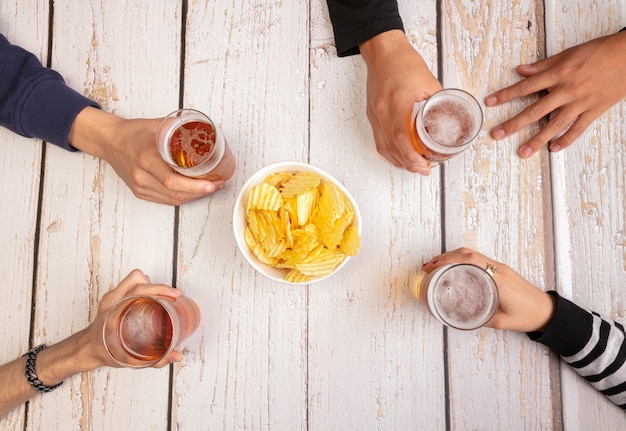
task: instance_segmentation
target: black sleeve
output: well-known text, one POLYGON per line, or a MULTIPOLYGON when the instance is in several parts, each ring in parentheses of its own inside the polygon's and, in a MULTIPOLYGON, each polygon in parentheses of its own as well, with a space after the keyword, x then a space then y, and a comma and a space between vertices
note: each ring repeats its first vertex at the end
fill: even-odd
POLYGON ((557 299, 555 313, 549 325, 544 333, 532 332, 527 335, 533 340, 544 344, 553 349, 561 356, 570 356, 582 350, 592 336, 593 326, 593 318, 591 313, 579 307, 575 304, 568 300, 563 298, 554 291, 548 292, 557 299))
POLYGON ((396 29, 404 30, 402 21, 398 11, 397 0, 327 0, 328 6, 333 28, 337 52, 340 57, 359 54, 359 44, 366 41, 383 32, 396 29))
POLYGON ((569 366, 578 374, 586 380, 597 390, 622 409, 626 409, 626 331, 620 323, 603 318, 597 313, 585 310, 560 296, 555 292, 547 292, 558 299, 554 316, 544 333, 528 333, 529 337, 554 349, 569 366))

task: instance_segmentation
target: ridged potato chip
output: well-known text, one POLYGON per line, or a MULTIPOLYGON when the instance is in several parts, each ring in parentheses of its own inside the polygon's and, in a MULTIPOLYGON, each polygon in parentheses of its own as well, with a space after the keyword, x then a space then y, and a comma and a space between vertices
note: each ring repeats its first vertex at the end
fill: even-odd
POLYGON ((307 191, 311 188, 319 185, 321 181, 319 175, 309 172, 298 172, 291 177, 288 181, 284 182, 280 188, 280 192, 283 198, 287 198, 296 196, 307 191))
POLYGON ((360 247, 360 238, 354 222, 354 209, 339 187, 332 183, 322 181, 319 175, 309 172, 277 172, 267 176, 262 183, 253 187, 248 196, 246 211, 247 226, 244 233, 244 239, 247 246, 260 261, 275 268, 287 271, 284 280, 294 283, 303 283, 312 279, 329 275, 348 256, 356 255, 360 247))
POLYGON ((282 205, 282 196, 275 187, 270 184, 263 183, 255 186, 251 189, 248 196, 247 207, 249 209, 270 210, 277 211, 282 205))

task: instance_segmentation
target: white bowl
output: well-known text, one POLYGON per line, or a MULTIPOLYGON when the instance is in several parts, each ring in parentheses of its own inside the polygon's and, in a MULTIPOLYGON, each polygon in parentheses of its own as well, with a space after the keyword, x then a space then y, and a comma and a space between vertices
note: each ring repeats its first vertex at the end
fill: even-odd
POLYGON ((320 281, 329 277, 337 272, 346 265, 351 256, 347 256, 330 274, 323 277, 317 277, 301 283, 294 283, 284 280, 289 270, 280 270, 263 263, 254 255, 245 242, 244 237, 244 232, 247 226, 245 209, 250 189, 254 186, 261 183, 268 175, 278 172, 312 172, 318 174, 323 182, 332 182, 342 191, 351 204, 354 211, 354 222, 360 237, 361 233, 361 216, 357 205, 353 197, 340 182, 330 175, 320 169, 305 163, 294 161, 282 161, 264 167, 251 176, 243 186, 238 195, 234 206, 233 217, 233 228, 235 239, 239 249, 249 263, 259 272, 270 279, 287 284, 308 284, 320 281))

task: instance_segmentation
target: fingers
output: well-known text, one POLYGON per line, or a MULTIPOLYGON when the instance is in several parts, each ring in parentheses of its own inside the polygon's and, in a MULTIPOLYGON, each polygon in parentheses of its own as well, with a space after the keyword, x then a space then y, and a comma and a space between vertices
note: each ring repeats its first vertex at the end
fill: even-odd
POLYGON ((549 148, 554 152, 564 149, 571 145, 577 138, 581 136, 586 129, 596 117, 593 113, 586 112, 577 117, 575 111, 569 107, 565 107, 556 113, 541 130, 522 146, 519 151, 520 157, 525 158, 530 157, 540 149, 554 139, 549 148), (555 139, 559 134, 561 136, 555 139))
POLYGON ((596 117, 595 115, 586 113, 580 116, 579 116, 564 134, 552 142, 549 147, 550 151, 557 152, 568 147, 579 137, 583 134, 585 130, 589 127, 596 117))
POLYGON ((128 292, 128 295, 139 295, 156 296, 160 296, 174 299, 179 297, 183 294, 181 291, 168 285, 162 284, 144 284, 136 286, 128 292))
POLYGON ((430 174, 430 166, 428 161, 418 153, 411 141, 409 126, 406 113, 410 111, 410 106, 404 106, 405 109, 393 112, 389 112, 386 107, 379 109, 377 113, 374 109, 368 109, 368 117, 371 123, 377 150, 380 154, 392 163, 395 167, 402 167, 411 172, 420 174, 426 176, 430 174))
POLYGON ((377 152, 390 162, 397 167, 403 167, 402 163, 394 156, 390 150, 388 142, 382 129, 381 123, 376 115, 374 114, 368 109, 368 113, 367 114, 371 124, 374 138, 376 146, 377 152))
POLYGON ((485 99, 485 104, 490 107, 499 105, 513 100, 517 98, 527 96, 541 91, 551 87, 554 83, 554 79, 549 73, 542 73, 549 70, 555 62, 559 61, 561 57, 561 54, 545 59, 529 65, 522 65, 518 66, 517 70, 519 74, 527 78, 501 90, 494 92, 485 99))
POLYGON ((182 294, 179 290, 167 285, 161 284, 152 284, 150 278, 138 269, 134 269, 113 289, 106 293, 103 297, 100 306, 100 310, 107 310, 120 300, 128 296, 136 295, 165 296, 163 297, 177 298, 182 294))
POLYGON ((423 269, 428 273, 444 265, 458 263, 470 263, 485 269, 488 264, 500 268, 504 268, 505 265, 471 249, 463 247, 456 250, 444 253, 434 257, 429 261, 422 265, 423 269))
POLYGON ((165 357, 152 366, 154 368, 162 368, 169 365, 173 363, 180 362, 183 360, 183 356, 181 352, 177 350, 172 350, 172 351, 168 353, 165 357))
POLYGON ((139 269, 134 269, 120 282, 115 290, 120 294, 125 295, 138 285, 145 284, 150 284, 150 278, 146 275, 139 269))
POLYGON ((211 181, 195 178, 186 177, 173 171, 165 164, 160 164, 147 171, 144 171, 142 177, 135 179, 136 188, 131 187, 136 196, 142 199, 176 206, 202 198, 212 194, 217 191, 225 189, 226 185, 225 181, 211 181))
POLYGON ((393 143, 392 145, 395 149, 398 155, 397 157, 405 168, 411 172, 420 174, 425 176, 430 174, 430 163, 418 152, 413 144, 411 136, 410 124, 407 120, 407 112, 410 112, 413 104, 410 104, 406 109, 399 111, 392 111, 391 116, 391 127, 388 133, 393 143))

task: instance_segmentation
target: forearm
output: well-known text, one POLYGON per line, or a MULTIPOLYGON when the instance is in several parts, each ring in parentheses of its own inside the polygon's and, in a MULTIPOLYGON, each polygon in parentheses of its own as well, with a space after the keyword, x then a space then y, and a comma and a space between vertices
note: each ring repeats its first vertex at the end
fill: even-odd
MULTIPOLYGON (((83 338, 87 332, 83 330, 61 342, 50 346, 37 354, 35 370, 39 379, 44 385, 51 386, 63 381, 75 374, 97 368, 95 361, 85 359, 83 338)), ((38 394, 36 390, 31 387, 25 375, 26 357, 21 357, 0 367, 0 409, 0 417, 4 416, 14 409, 38 394)))
POLYGON ((116 133, 119 129, 120 124, 125 120, 115 115, 93 107, 87 107, 78 113, 72 125, 68 137, 68 142, 75 148, 97 157, 106 159, 106 152, 111 149, 117 138, 116 133))

